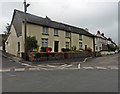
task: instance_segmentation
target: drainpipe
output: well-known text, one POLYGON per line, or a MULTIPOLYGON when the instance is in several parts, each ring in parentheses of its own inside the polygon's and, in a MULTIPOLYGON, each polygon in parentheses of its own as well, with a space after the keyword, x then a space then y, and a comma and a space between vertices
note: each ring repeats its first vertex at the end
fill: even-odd
POLYGON ((72 47, 72 37, 71 36, 72 32, 70 32, 70 50, 72 47))
POLYGON ((94 58, 96 56, 95 51, 95 36, 93 36, 93 52, 94 58))

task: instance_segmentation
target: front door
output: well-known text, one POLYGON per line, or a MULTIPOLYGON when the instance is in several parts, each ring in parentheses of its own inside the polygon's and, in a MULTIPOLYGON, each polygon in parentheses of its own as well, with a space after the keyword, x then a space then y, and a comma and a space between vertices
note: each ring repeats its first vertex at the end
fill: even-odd
POLYGON ((59 41, 54 41, 54 52, 58 52, 58 49, 59 41))
POLYGON ((85 45, 85 52, 87 49, 87 45, 85 45))

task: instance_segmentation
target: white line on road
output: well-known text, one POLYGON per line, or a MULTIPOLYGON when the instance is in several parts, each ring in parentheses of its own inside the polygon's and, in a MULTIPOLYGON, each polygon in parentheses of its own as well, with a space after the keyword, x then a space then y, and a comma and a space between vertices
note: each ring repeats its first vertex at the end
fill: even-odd
POLYGON ((108 68, 102 67, 97 66, 96 68, 99 69, 106 69, 108 68))
POLYGON ((118 69, 118 67, 116 66, 108 66, 108 68, 113 69, 119 70, 118 69))
POLYGON ((36 70, 36 68, 29 68, 29 70, 36 70))
POLYGON ((15 68, 16 73, 18 71, 25 71, 25 68, 15 68))
POLYGON ((81 67, 84 69, 94 69, 94 67, 81 67))
POLYGON ((49 67, 57 67, 59 66, 47 65, 49 67))
POLYGON ((31 66, 33 66, 28 64, 23 63, 20 65, 31 66))
POLYGON ((0 72, 9 72, 11 70, 9 69, 3 69, 5 70, 0 70, 0 72))

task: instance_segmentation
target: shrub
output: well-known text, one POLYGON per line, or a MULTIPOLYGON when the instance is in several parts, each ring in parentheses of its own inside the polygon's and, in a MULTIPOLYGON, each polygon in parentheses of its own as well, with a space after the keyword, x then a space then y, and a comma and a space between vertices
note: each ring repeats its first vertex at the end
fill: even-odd
POLYGON ((91 52, 92 52, 92 50, 89 46, 86 50, 86 51, 91 52))
POLYGON ((72 51, 76 51, 77 47, 75 46, 74 45, 71 49, 72 51))
POLYGON ((62 48, 61 51, 63 52, 67 52, 71 50, 68 48, 62 48))
POLYGON ((26 38, 26 48, 27 52, 29 51, 33 51, 32 50, 37 48, 38 47, 36 38, 34 37, 36 36, 30 36, 26 38))
POLYGON ((112 44, 108 44, 107 47, 108 45, 108 50, 110 51, 114 51, 118 48, 116 47, 112 44))
POLYGON ((50 51, 52 51, 52 48, 50 47, 41 47, 41 52, 46 52, 46 48, 49 48, 50 51))

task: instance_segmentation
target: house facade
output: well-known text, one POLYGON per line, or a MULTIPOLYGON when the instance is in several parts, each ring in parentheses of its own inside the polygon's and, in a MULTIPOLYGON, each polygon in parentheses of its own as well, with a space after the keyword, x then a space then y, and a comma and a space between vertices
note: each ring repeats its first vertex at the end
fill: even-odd
POLYGON ((106 38, 104 35, 104 33, 100 33, 100 31, 97 31, 97 34, 95 36, 95 50, 96 52, 103 51, 107 51, 111 49, 109 49, 110 47, 109 46, 113 45, 111 46, 116 47, 117 46, 115 42, 113 42, 111 38, 106 38))
MULTIPOLYGON (((40 17, 33 15, 27 13, 26 15, 27 27, 27 37, 30 36, 35 36, 37 40, 37 43, 39 47, 39 52, 41 49, 41 47, 50 47, 52 48, 52 52, 61 52, 62 47, 63 48, 67 48, 71 49, 74 46, 76 46, 77 50, 81 50, 82 49, 84 50, 88 48, 88 47, 92 49, 92 51, 94 51, 93 36, 93 35, 84 29, 72 26, 58 22, 53 21, 47 17, 45 18, 40 17)), ((14 10, 13 18, 11 22, 10 35, 9 35, 5 44, 6 44, 6 52, 7 52, 16 56, 20 56, 21 58, 21 53, 24 52, 24 17, 24 13, 18 10, 14 10)))
POLYGON ((97 31, 97 34, 95 36, 95 51, 98 52, 104 50, 108 50, 107 44, 108 46, 108 40, 104 35, 104 33, 101 34, 100 31, 97 31))

